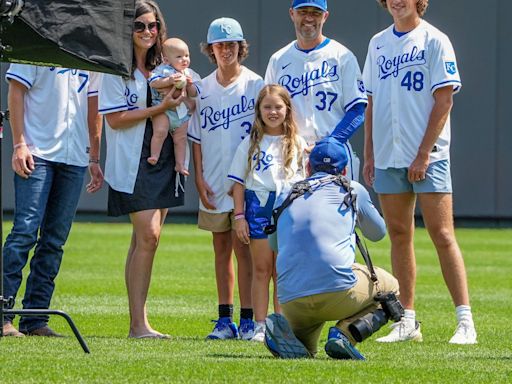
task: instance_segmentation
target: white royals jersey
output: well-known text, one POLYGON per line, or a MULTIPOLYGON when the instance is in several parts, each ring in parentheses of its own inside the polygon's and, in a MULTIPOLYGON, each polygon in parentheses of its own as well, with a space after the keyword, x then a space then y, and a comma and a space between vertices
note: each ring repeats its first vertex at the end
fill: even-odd
MULTIPOLYGON (((246 189, 252 190, 256 192, 265 192, 268 197, 268 192, 275 191, 277 196, 288 186, 305 178, 305 156, 304 151, 307 145, 305 141, 299 137, 300 153, 295 153, 291 166, 291 177, 287 178, 284 168, 283 159, 283 146, 282 142, 283 136, 273 136, 264 134, 260 143, 260 153, 258 158, 256 152, 252 157, 252 168, 249 172, 248 156, 250 145, 250 136, 246 137, 239 146, 233 159, 231 167, 229 171, 228 178, 233 181, 244 185, 246 189), (298 159, 301 152, 303 161, 299 163, 298 159)), ((260 202, 263 207, 266 203, 266 198, 260 198, 260 202)))
MULTIPOLYGON (((133 192, 138 172, 146 123, 146 119, 139 120, 130 126, 122 129, 112 129, 105 118, 106 131, 105 129, 107 148, 105 167, 105 179, 112 188, 117 191, 132 194, 133 192)), ((104 75, 99 101, 99 112, 105 115, 112 113, 146 108, 148 84, 143 74, 136 68, 133 79, 109 74, 104 75)))
POLYGON ((33 155, 48 161, 59 162, 76 166, 87 166, 89 156, 88 102, 88 97, 98 96, 98 89, 101 78, 100 74, 83 70, 53 67, 42 67, 20 64, 11 64, 5 76, 8 81, 15 80, 24 85, 28 90, 24 98, 24 137, 30 151, 33 155))
POLYGON ((188 135, 190 140, 201 145, 203 174, 204 179, 214 192, 214 204, 217 210, 207 210, 200 201, 200 209, 212 213, 230 212, 233 208, 233 199, 227 194, 232 184, 227 177, 233 158, 239 144, 250 132, 254 119, 256 98, 264 84, 261 77, 242 65, 242 70, 236 81, 226 87, 221 86, 216 79, 216 70, 198 83, 199 94, 196 100, 196 109, 189 122, 188 135))
MULTIPOLYGON (((452 86, 456 94, 461 86, 454 50, 447 36, 427 22, 422 20, 416 29, 400 37, 394 34, 393 25, 373 37, 370 41, 363 76, 367 91, 373 102, 373 140, 375 167, 380 169, 393 168, 407 168, 414 160, 426 130, 434 103, 433 93, 438 89, 447 86, 452 86)), ((449 116, 430 156, 430 162, 449 159, 450 131, 450 121, 449 116)))
POLYGON ((289 44, 272 55, 268 64, 265 77, 265 84, 277 83, 285 87, 291 96, 299 128, 299 132, 309 145, 330 134, 351 107, 358 103, 367 103, 367 98, 358 63, 352 52, 335 40, 327 39, 318 47, 306 53, 298 49, 295 41, 289 44))

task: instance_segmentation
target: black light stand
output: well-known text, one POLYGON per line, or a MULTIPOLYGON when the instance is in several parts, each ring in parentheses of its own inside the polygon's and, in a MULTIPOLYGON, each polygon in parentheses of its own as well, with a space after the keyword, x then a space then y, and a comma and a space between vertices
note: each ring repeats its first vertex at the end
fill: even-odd
MULTIPOLYGON (((90 353, 88 346, 69 315, 63 311, 46 309, 23 309, 21 310, 7 309, 12 307, 14 303, 14 297, 4 298, 3 293, 3 216, 2 193, 2 150, 3 128, 3 120, 8 117, 8 111, 4 112, 0 111, 0 324, 4 325, 4 314, 8 314, 26 316, 53 315, 57 315, 65 318, 85 353, 90 353)), ((12 48, 8 46, 3 46, 1 39, 1 34, 4 27, 4 23, 13 23, 13 15, 11 14, 6 16, 0 15, 0 60, 4 51, 10 51, 12 48)), ((2 1, 2 5, 12 6, 17 7, 15 3, 2 1)), ((0 340, 3 336, 3 326, 0 330, 0 340)), ((0 87, 0 95, 1 93, 1 85, 0 87)), ((20 3, 22 7, 23 2, 20 3)), ((0 79, 0 84, 2 83, 0 79)))

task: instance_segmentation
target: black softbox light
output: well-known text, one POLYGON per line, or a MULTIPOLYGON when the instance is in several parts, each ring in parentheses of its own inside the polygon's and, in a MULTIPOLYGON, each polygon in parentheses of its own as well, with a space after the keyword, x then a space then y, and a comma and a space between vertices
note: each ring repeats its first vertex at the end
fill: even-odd
POLYGON ((6 49, 3 53, 2 61, 28 63, 39 65, 75 68, 125 75, 129 75, 132 61, 132 26, 134 15, 134 0, 25 0, 23 8, 12 24, 3 23, 3 30, 0 34, 0 40, 6 49))
MULTIPOLYGON (((131 73, 132 57, 132 34, 135 0, 0 0, 0 61, 81 69, 127 76, 131 73)), ((3 235, 2 216, 1 147, 4 112, 0 110, 0 327, 6 314, 29 316, 40 315, 59 315, 66 319, 85 352, 89 354, 89 349, 70 317, 63 311, 39 309, 4 309, 14 302, 12 297, 8 298, 3 296, 3 268, 2 241, 3 235)), ((0 340, 4 334, 0 328, 0 340)))

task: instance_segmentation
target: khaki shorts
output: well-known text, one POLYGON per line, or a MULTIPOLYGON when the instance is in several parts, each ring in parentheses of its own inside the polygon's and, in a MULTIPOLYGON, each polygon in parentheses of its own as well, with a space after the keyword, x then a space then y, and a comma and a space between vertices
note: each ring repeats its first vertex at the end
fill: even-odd
MULTIPOLYGON (((295 335, 313 355, 317 352, 320 333, 326 321, 338 321, 336 326, 340 328, 352 343, 356 343, 348 330, 348 325, 364 315, 377 309, 378 303, 373 299, 377 292, 367 267, 354 262, 352 268, 357 278, 357 283, 349 290, 312 295, 299 298, 281 305, 284 315, 288 321, 295 335)), ((398 282, 391 274, 380 268, 374 267, 382 291, 391 291, 399 295, 398 282)))
POLYGON ((211 213, 199 210, 198 219, 198 228, 212 232, 226 232, 232 230, 234 227, 234 211, 219 213, 211 213))

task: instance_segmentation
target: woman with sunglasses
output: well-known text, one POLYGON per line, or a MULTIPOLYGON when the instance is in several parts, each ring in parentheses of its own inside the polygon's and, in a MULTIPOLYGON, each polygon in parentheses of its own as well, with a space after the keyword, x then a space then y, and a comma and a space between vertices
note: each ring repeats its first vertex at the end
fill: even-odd
POLYGON ((151 106, 151 98, 147 80, 149 74, 162 60, 162 43, 166 37, 165 23, 157 4, 151 0, 137 0, 135 6, 135 18, 133 32, 133 59, 132 74, 130 79, 112 75, 105 75, 100 93, 100 113, 105 114, 106 124, 107 154, 105 169, 105 180, 109 183, 108 206, 108 216, 129 215, 132 226, 132 235, 125 267, 125 278, 128 295, 130 318, 129 338, 170 338, 151 327, 147 318, 146 303, 154 257, 156 252, 162 227, 169 207, 184 205, 183 191, 176 197, 174 193, 176 177, 172 141, 170 135, 164 143, 159 163, 154 166, 148 164, 147 159, 150 155, 150 141, 152 134, 151 118, 179 105, 183 97, 173 98, 174 88, 170 90, 159 105, 151 106))

